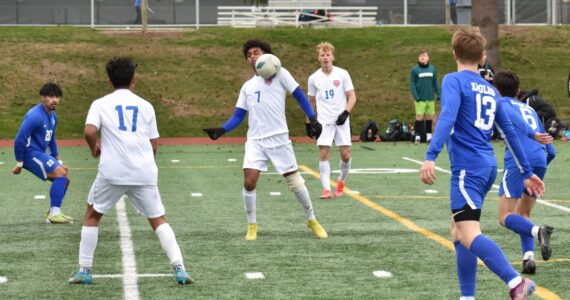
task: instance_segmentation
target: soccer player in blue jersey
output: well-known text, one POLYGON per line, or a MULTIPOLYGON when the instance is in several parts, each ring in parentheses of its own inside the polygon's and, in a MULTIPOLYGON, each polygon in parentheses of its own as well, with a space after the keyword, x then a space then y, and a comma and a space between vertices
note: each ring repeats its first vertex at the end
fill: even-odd
MULTIPOLYGON (((538 239, 541 249, 542 258, 547 261, 550 257, 552 250, 550 244, 550 237, 554 228, 547 225, 538 226, 529 220, 531 211, 537 198, 524 192, 523 178, 517 167, 512 151, 507 148, 505 152, 504 165, 504 173, 501 181, 499 193, 499 222, 507 228, 520 235, 523 258, 522 274, 534 274, 536 269, 534 258, 534 238, 538 239)), ((511 120, 531 165, 533 173, 543 179, 546 171, 547 166, 557 153, 551 143, 553 139, 544 129, 543 125, 534 109, 524 102, 517 100, 516 96, 519 92, 519 78, 515 73, 508 71, 497 73, 494 79, 494 84, 502 96, 501 103, 511 120)))
POLYGON ((544 192, 544 184, 538 176, 534 175, 507 114, 502 107, 498 92, 478 74, 477 64, 482 61, 485 41, 481 34, 467 29, 460 29, 453 36, 452 45, 458 71, 447 75, 443 78, 441 103, 442 109, 433 139, 427 151, 424 163, 420 171, 421 180, 428 185, 435 183, 435 160, 446 143, 452 170, 450 193, 452 220, 451 234, 456 250, 456 260, 462 300, 475 299, 477 258, 481 259, 487 267, 500 277, 510 288, 511 299, 526 299, 535 289, 535 283, 521 276, 511 265, 498 245, 481 232, 479 220, 484 199, 496 178, 497 166, 492 146, 489 141, 494 123, 505 134, 507 145, 515 155, 519 171, 524 179, 524 184, 529 194, 539 196, 544 192))
POLYGON ((20 174, 22 169, 27 170, 42 180, 48 180, 52 182, 50 193, 50 208, 48 212, 44 217, 47 224, 51 223, 62 224, 72 223, 72 218, 63 214, 61 210, 62 203, 69 184, 68 169, 60 158, 56 142, 56 135, 55 135, 58 119, 55 111, 59 103, 62 96, 62 90, 57 84, 51 83, 46 83, 40 90, 41 102, 32 108, 27 112, 16 136, 14 143, 15 158, 17 162, 12 171, 16 175, 20 174))

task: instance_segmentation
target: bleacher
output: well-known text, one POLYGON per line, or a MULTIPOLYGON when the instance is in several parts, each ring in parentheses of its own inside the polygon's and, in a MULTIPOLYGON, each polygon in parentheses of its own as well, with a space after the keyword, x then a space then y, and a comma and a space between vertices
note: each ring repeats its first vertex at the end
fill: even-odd
POLYGON ((218 25, 222 26, 241 27, 269 27, 288 26, 301 27, 305 26, 336 27, 357 27, 376 26, 377 6, 343 6, 335 7, 330 0, 304 0, 300 1, 292 0, 269 0, 267 6, 218 6, 218 25))

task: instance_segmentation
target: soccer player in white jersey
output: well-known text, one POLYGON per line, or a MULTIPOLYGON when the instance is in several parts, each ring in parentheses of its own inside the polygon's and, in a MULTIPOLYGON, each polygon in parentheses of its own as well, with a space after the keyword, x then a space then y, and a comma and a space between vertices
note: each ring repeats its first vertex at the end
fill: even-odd
MULTIPOLYGON (((216 140, 225 133, 235 129, 243 120, 248 112, 248 128, 243 167, 244 173, 244 185, 242 194, 248 222, 246 240, 256 240, 258 228, 256 217, 256 187, 261 171, 267 171, 268 162, 271 161, 277 172, 283 175, 290 191, 294 193, 305 212, 309 227, 318 238, 328 238, 327 234, 317 220, 314 213, 311 200, 303 179, 299 173, 295 155, 289 137, 285 113, 285 99, 287 91, 293 95, 310 120, 310 136, 318 138, 322 129, 308 100, 296 81, 286 68, 282 68, 273 78, 266 80, 256 74, 242 86, 233 116, 221 127, 204 129, 212 140, 216 140)), ((251 68, 255 71, 256 60, 265 53, 272 53, 270 44, 261 40, 255 39, 246 41, 243 47, 243 53, 251 68)))
POLYGON ((79 251, 79 270, 68 281, 72 284, 92 284, 92 264, 98 237, 98 225, 104 213, 110 211, 123 195, 127 195, 135 208, 147 217, 170 261, 178 284, 189 284, 193 282, 185 269, 181 252, 174 233, 164 216, 165 212, 157 185, 158 170, 154 157, 157 150, 159 134, 157 128, 155 112, 151 104, 132 92, 135 86, 135 70, 137 65, 129 58, 118 57, 111 60, 105 65, 110 82, 115 89, 113 93, 94 101, 89 110, 84 130, 85 138, 91 150, 92 156, 96 158, 100 156, 99 171, 89 193, 87 201, 87 209, 82 229, 79 251), (97 144, 97 131, 101 131, 101 144, 97 144))
POLYGON ((330 147, 334 143, 338 146, 341 158, 339 165, 340 173, 337 182, 335 196, 340 197, 343 193, 346 178, 349 172, 351 164, 351 137, 349 116, 356 102, 355 90, 349 73, 345 70, 333 65, 334 58, 334 46, 326 41, 316 46, 317 59, 321 67, 308 78, 308 91, 309 99, 312 103, 316 102, 319 123, 323 124, 323 130, 316 143, 319 147, 320 157, 319 166, 321 183, 323 188, 321 199, 332 199, 330 180, 330 174, 331 170, 329 160, 330 147))

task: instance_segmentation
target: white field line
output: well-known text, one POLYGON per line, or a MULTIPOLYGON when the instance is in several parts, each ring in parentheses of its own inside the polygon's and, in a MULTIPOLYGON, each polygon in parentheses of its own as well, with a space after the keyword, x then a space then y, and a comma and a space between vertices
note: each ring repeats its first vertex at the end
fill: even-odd
MULTIPOLYGON (((163 277, 172 277, 173 275, 174 274, 164 273, 150 273, 148 274, 137 274, 138 278, 144 278, 163 277)), ((93 278, 123 278, 123 274, 99 274, 97 275, 92 275, 93 278)))
MULTIPOLYGON (((570 213, 570 208, 552 203, 541 199, 537 199, 536 202, 541 204, 547 206, 564 211, 570 213)), ((423 162, 413 159, 406 157, 402 157, 402 159, 421 165, 423 165, 423 162)), ((443 168, 436 167, 435 169, 445 173, 451 174, 452 173, 448 170, 442 169, 443 168)), ((499 189, 499 185, 493 184, 493 188, 499 189)))
POLYGON ((116 203, 117 216, 120 232, 120 245, 122 253, 123 277, 123 282, 124 300, 136 300, 140 299, 137 281, 138 280, 134 250, 132 239, 131 230, 128 221, 125 205, 125 198, 124 196, 116 203))

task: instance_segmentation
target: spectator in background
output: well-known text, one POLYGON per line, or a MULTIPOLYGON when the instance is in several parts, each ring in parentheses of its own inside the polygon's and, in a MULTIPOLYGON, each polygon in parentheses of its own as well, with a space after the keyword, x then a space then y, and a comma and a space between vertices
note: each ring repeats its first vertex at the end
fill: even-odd
POLYGON ((457 24, 457 0, 449 0, 449 6, 450 14, 450 18, 453 24, 457 24))
POLYGON ((142 23, 141 10, 141 0, 134 0, 134 5, 136 13, 136 18, 133 22, 133 24, 140 24, 142 23))
POLYGON ((410 88, 415 101, 415 107, 416 119, 414 127, 415 133, 415 143, 424 142, 428 142, 431 140, 432 124, 435 114, 435 100, 434 93, 439 98, 441 94, 440 91, 440 86, 437 79, 437 70, 434 66, 429 64, 429 56, 426 50, 421 50, 418 59, 418 64, 412 68, 409 79, 410 88))
POLYGON ((490 66, 487 62, 487 54, 488 53, 484 52, 483 60, 483 64, 479 64, 478 67, 479 72, 481 76, 482 77, 488 82, 492 85, 493 83, 493 78, 495 74, 494 70, 491 65, 490 66))

